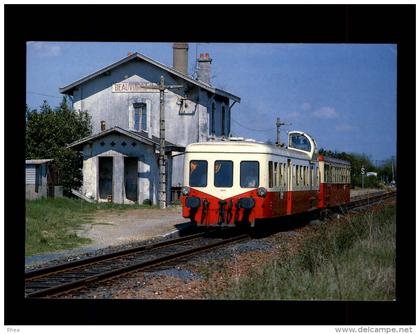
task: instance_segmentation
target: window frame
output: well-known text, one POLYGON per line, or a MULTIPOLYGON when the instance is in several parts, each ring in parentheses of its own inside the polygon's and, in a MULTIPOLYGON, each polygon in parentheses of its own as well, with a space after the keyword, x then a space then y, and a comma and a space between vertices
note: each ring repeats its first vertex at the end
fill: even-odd
POLYGON ((188 179, 188 183, 190 187, 199 188, 203 188, 207 187, 208 183, 208 161, 206 160, 200 160, 194 159, 196 160, 190 160, 189 163, 189 170, 188 179), (193 185, 191 185, 191 163, 194 162, 205 162, 206 170, 205 177, 206 175, 205 181, 205 185, 201 186, 193 185))
POLYGON ((257 160, 242 160, 243 161, 240 161, 239 171, 240 171, 239 175, 240 183, 239 181, 240 188, 247 189, 258 188, 260 185, 260 162, 257 160), (242 164, 245 163, 251 163, 249 162, 256 163, 257 165, 257 182, 256 186, 252 187, 248 187, 242 186, 242 164))
POLYGON ((213 166, 213 183, 214 187, 219 188, 231 188, 233 187, 234 179, 234 162, 231 160, 215 160, 213 166), (229 162, 231 165, 231 181, 230 185, 224 186, 220 186, 216 185, 216 178, 215 167, 217 162, 229 162))
POLYGON ((148 121, 147 108, 147 104, 144 102, 137 102, 133 103, 133 130, 137 131, 141 131, 148 132, 148 127, 147 125, 148 121), (136 128, 136 114, 138 113, 139 122, 138 124, 138 128, 136 128), (144 123, 143 125, 143 121, 144 119, 144 123))

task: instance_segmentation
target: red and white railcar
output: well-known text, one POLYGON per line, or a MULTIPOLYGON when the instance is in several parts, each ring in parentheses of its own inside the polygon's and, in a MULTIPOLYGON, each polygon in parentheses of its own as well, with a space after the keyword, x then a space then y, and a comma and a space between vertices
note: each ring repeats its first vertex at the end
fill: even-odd
POLYGON ((348 200, 349 190, 349 179, 344 183, 331 184, 339 179, 331 179, 323 174, 339 166, 346 170, 345 175, 350 175, 348 164, 338 159, 331 160, 317 155, 315 140, 304 132, 292 131, 289 135, 289 146, 285 148, 249 140, 233 140, 196 143, 188 145, 185 152, 184 179, 181 200, 183 208, 183 216, 201 226, 235 226, 241 224, 249 224, 253 226, 256 220, 278 217, 317 210, 326 206, 338 205, 342 201, 348 200))

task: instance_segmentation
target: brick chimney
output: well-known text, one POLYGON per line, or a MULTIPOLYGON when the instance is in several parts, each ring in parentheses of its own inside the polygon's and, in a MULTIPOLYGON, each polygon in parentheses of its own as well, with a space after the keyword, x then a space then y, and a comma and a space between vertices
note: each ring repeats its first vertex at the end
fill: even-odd
POLYGON ((201 53, 199 59, 197 59, 198 66, 197 71, 197 77, 199 80, 204 82, 210 84, 211 74, 211 64, 212 60, 209 55, 208 53, 201 53))
POLYGON ((182 73, 186 75, 188 75, 188 47, 189 49, 188 43, 173 43, 173 68, 182 73))

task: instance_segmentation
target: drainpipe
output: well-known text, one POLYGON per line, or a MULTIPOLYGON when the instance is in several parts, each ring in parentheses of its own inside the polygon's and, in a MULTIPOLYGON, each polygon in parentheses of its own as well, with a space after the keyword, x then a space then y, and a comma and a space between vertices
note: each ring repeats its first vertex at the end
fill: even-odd
POLYGON ((231 110, 234 105, 237 101, 233 101, 233 102, 229 107, 228 112, 229 110, 229 133, 228 135, 232 134, 231 133, 231 110))

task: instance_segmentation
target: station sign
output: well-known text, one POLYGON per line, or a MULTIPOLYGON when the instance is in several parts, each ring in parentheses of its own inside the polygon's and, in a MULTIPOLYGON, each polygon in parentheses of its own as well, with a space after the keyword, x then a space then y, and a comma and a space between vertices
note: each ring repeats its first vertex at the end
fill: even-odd
POLYGON ((112 85, 112 92, 115 93, 140 93, 149 92, 148 89, 151 92, 155 92, 157 88, 159 90, 159 86, 154 83, 142 82, 122 82, 120 83, 116 83, 112 85))

